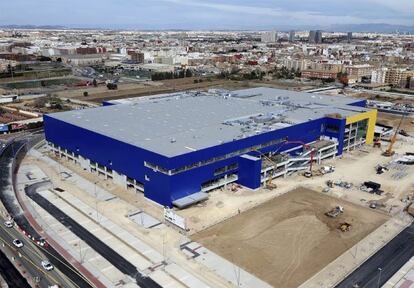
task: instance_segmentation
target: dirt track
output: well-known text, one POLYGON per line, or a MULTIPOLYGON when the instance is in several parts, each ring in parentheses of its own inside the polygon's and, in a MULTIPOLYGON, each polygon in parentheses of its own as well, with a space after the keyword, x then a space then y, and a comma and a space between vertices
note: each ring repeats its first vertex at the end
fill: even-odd
POLYGON ((206 80, 201 83, 196 83, 192 82, 197 78, 184 78, 182 79, 176 79, 160 81, 148 83, 138 83, 120 84, 117 90, 108 90, 105 86, 93 87, 81 87, 64 91, 56 92, 55 94, 60 97, 72 98, 96 102, 101 103, 99 102, 130 97, 134 97, 181 91, 197 89, 208 89, 214 87, 235 87, 237 88, 245 84, 235 81, 213 79, 211 82, 206 80), (85 97, 83 95, 83 91, 88 91, 89 96, 85 97))
MULTIPOLYGON (((389 113, 379 112, 378 113, 378 118, 377 123, 379 123, 391 126, 396 127, 399 125, 401 119, 401 115, 394 115, 389 113)), ((410 117, 406 117, 403 121, 401 127, 401 129, 403 129, 407 132, 414 132, 414 119, 410 117)))
POLYGON ((296 287, 313 275, 386 221, 388 217, 369 209, 360 207, 354 204, 306 189, 300 188, 285 194, 259 206, 199 233, 193 236, 193 240, 199 242, 216 253, 247 270, 275 287, 296 287), (335 219, 327 217, 323 214, 337 205, 342 205, 345 210, 344 214, 335 219), (346 222, 353 224, 350 232, 340 232, 338 229, 339 223, 346 222))

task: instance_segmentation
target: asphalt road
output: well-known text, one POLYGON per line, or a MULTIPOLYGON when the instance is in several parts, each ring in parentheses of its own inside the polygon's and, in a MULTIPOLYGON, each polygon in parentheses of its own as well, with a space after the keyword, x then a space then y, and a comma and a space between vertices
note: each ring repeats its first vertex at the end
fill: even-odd
MULTIPOLYGON (((22 262, 28 272, 39 281, 38 286, 46 288, 52 285, 59 284, 65 287, 76 287, 56 269, 49 271, 44 270, 40 262, 47 259, 29 239, 21 234, 16 229, 5 227, 3 223, 0 223, 0 243, 4 244, 15 258, 22 262), (11 243, 15 239, 19 239, 24 245, 21 249, 16 247, 11 243)), ((0 221, 4 222, 2 218, 0 221)))
POLYGON ((14 266, 5 254, 1 251, 0 252, 0 273, 1 273, 4 280, 9 287, 31 288, 29 287, 31 287, 26 280, 14 266))
POLYGON ((385 246, 370 258, 361 266, 357 269, 342 282, 335 288, 348 288, 352 287, 369 288, 377 288, 383 285, 408 261, 414 256, 414 224, 413 224, 404 230, 385 246))
POLYGON ((140 287, 147 288, 160 288, 162 287, 150 278, 140 273, 134 265, 129 262, 115 251, 100 240, 78 223, 63 212, 58 208, 36 192, 36 184, 25 188, 27 195, 56 219, 80 238, 118 269, 123 273, 128 275, 135 279, 140 287))
MULTIPOLYGON (((35 231, 22 213, 21 209, 14 194, 10 193, 12 188, 11 185, 10 164, 16 152, 23 144, 24 146, 26 141, 24 138, 23 140, 19 140, 4 149, 3 153, 0 154, 0 199, 8 212, 13 218, 17 225, 32 235, 38 240, 41 236, 35 231)), ((74 268, 52 247, 48 246, 47 248, 43 248, 37 247, 39 253, 44 253, 49 261, 55 266, 55 269, 60 270, 62 274, 66 276, 67 278, 64 283, 67 283, 68 287, 73 287, 90 288, 93 286, 74 268), (69 283, 76 283, 76 285, 72 285, 69 283)), ((23 238, 28 239, 22 236, 19 239, 23 241, 23 238)))

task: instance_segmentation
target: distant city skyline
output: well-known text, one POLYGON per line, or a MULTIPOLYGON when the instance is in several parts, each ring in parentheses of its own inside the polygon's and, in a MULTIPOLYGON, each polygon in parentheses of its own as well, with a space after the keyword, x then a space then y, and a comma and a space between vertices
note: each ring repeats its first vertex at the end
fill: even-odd
POLYGON ((0 25, 61 25, 69 27, 86 27, 148 29, 276 29, 302 28, 307 26, 318 27, 328 27, 334 25, 377 23, 383 23, 397 25, 414 26, 414 0, 367 0, 359 1, 355 0, 343 1, 312 0, 308 1, 300 0, 220 0, 153 0, 149 1, 139 0, 117 1, 113 0, 65 1, 41 0, 37 1, 25 0, 5 1, 0 6, 0 25))

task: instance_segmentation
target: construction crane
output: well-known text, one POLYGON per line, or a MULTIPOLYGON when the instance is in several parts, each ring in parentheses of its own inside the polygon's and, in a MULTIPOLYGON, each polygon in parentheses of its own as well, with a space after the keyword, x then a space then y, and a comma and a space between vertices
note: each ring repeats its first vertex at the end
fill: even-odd
MULTIPOLYGON (((266 182, 266 187, 269 189, 273 189, 277 188, 275 184, 272 183, 273 179, 272 175, 270 175, 268 180, 266 182)), ((276 165, 275 161, 274 161, 269 157, 264 154, 261 154, 261 156, 265 158, 272 163, 273 163, 273 164, 276 169, 276 165)))
POLYGON ((394 155, 395 154, 395 150, 394 152, 393 147, 397 139, 397 136, 400 130, 400 128, 406 115, 404 114, 403 114, 393 136, 392 136, 390 140, 390 144, 389 144, 387 149, 383 154, 383 156, 390 157, 394 155))

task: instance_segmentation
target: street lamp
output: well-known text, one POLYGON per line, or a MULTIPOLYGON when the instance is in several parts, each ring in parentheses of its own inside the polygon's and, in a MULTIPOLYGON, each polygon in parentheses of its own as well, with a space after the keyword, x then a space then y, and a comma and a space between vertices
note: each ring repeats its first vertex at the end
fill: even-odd
POLYGON ((94 184, 95 204, 96 208, 95 206, 96 212, 96 221, 100 224, 99 218, 98 205, 97 189, 97 185, 99 182, 100 181, 95 181, 94 184))
POLYGON ((381 276, 382 270, 383 269, 379 267, 378 269, 379 273, 378 283, 377 287, 380 288, 381 276))

